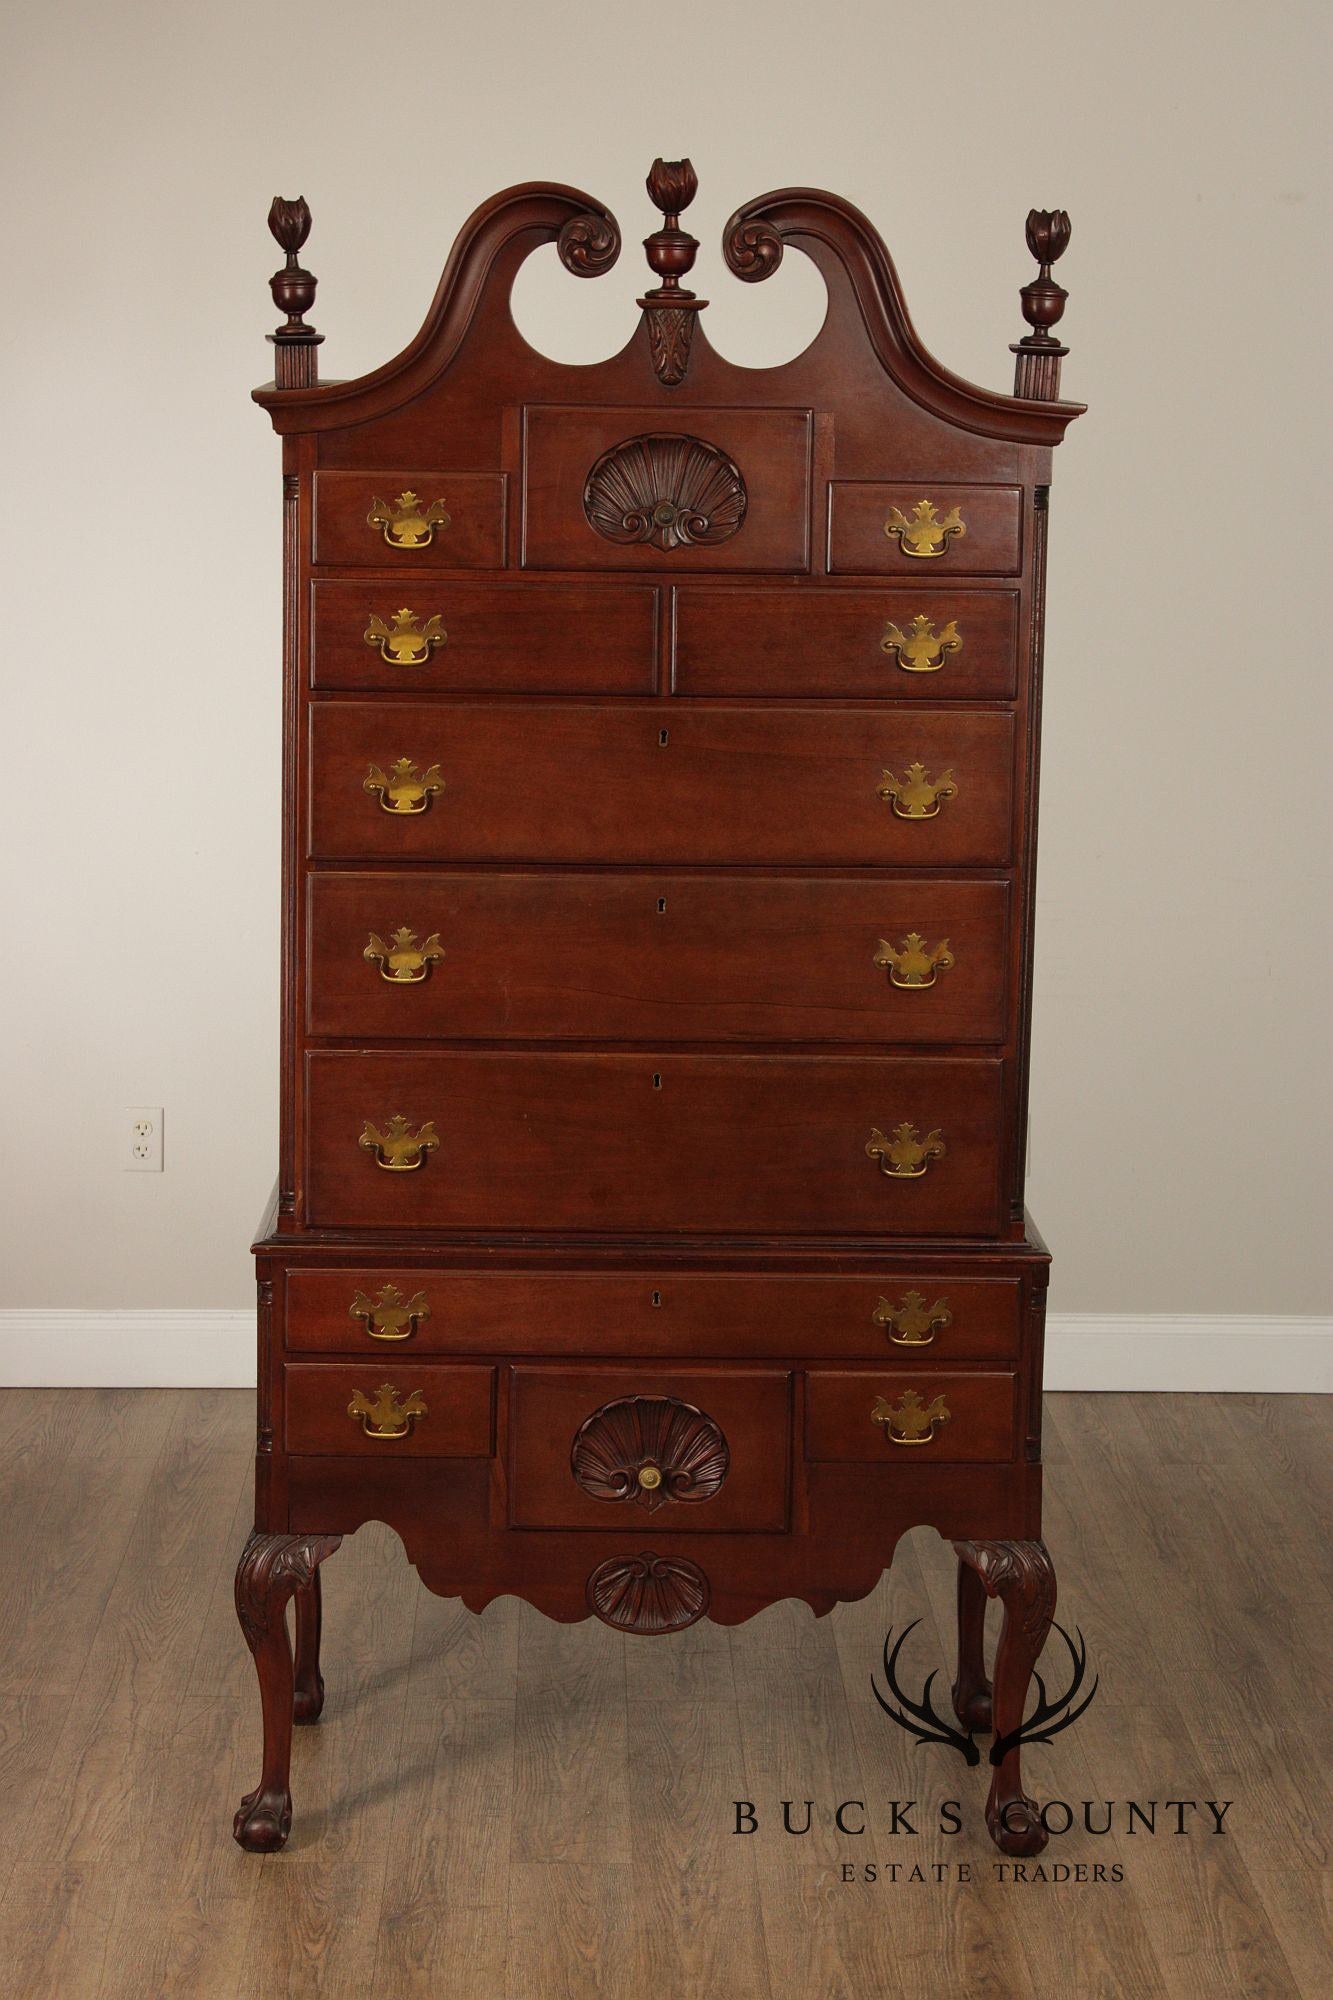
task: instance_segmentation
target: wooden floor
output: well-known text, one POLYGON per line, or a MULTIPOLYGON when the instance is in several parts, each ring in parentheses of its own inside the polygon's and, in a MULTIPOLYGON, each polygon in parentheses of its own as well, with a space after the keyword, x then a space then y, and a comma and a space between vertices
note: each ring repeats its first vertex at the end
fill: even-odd
POLYGON ((508 1599, 477 1619, 423 1592, 389 1531, 368 1526, 325 1567, 325 1720, 296 1736, 294 1835, 284 1856, 244 1857, 230 1839, 231 1810, 258 1773, 258 1700, 231 1606, 231 1572, 248 1524, 252 1398, 236 1392, 7 1392, 1 1395, 0 1992, 25 2000, 115 1996, 445 1995, 480 2000, 606 1995, 633 2000, 822 2000, 881 1995, 1327 1995, 1333 1988, 1322 1897, 1330 1827, 1329 1410, 1314 1398, 1093 1396, 1049 1397, 1047 1538, 1060 1571, 1062 1621, 1082 1627, 1102 1686, 1085 1719, 1028 1759, 1029 1786, 1043 1799, 1233 1801, 1220 1837, 1202 1810, 1186 1835, 1127 1833, 1122 1802, 1111 1834, 1053 1838, 1043 1862, 1069 1880, 1000 1881, 979 1819, 985 1775, 941 1747, 917 1748, 878 1711, 868 1685, 888 1626, 924 1616, 906 1655, 917 1678, 950 1658, 952 1556, 931 1533, 912 1535, 875 1595, 817 1622, 804 1607, 781 1605, 731 1633, 705 1625, 669 1642, 629 1641, 596 1624, 562 1628, 508 1599), (829 1817, 841 1799, 866 1800, 866 1835, 838 1836, 829 1817), (817 1801, 809 1835, 781 1832, 781 1799, 817 1801), (917 1837, 891 1833, 889 1802, 911 1800, 917 1837), (733 1799, 758 1805, 759 1831, 733 1835, 733 1799), (960 1800, 964 1831, 942 1835, 937 1810, 960 1800), (843 1863, 881 1870, 875 1883, 841 1881, 843 1863), (1096 1863, 1124 1880, 1078 1882, 1096 1863), (892 1862, 928 1878, 886 1880, 892 1862))

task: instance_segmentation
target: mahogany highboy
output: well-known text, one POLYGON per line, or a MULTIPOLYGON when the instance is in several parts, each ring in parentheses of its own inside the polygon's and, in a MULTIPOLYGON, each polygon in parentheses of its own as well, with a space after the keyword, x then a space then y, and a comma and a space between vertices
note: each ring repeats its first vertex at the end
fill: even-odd
MULTIPOLYGON (((368 1518, 390 1523, 428 1586, 476 1609, 509 1591, 553 1615, 661 1638, 703 1616, 733 1623, 788 1595, 822 1612, 872 1590, 904 1529, 928 1523, 959 1556, 958 1716, 972 1729, 1014 1729, 1055 1603, 1041 1531, 1041 1344, 1049 1260, 1023 1209, 1042 605, 1051 450, 1080 406, 1057 401, 1064 214, 1033 212, 1014 398, 969 387, 921 349, 884 245, 857 210, 827 193, 786 189, 740 208, 723 238, 730 272, 761 282, 794 245, 823 273, 829 314, 815 342, 780 368, 738 369, 711 350, 688 276, 698 247, 679 220, 696 189, 689 162, 656 163, 647 184, 661 222, 644 244, 653 278, 630 344, 605 364, 565 367, 530 350, 511 322, 508 294, 523 258, 552 241, 569 272, 595 278, 620 252, 615 218, 576 189, 530 184, 495 196, 464 226, 422 330, 400 356, 361 380, 318 384, 305 202, 275 202, 269 224, 283 249, 274 383, 255 392, 283 439, 285 531, 284 909, 280 1181, 260 1242, 256 1526, 237 1569, 237 1610, 260 1672, 264 1772, 235 1819, 241 1845, 271 1851, 288 1836, 290 1727, 321 1711, 319 1563, 368 1518), (993 1694, 981 1658, 986 1596, 1004 1604, 993 1694)), ((1045 1841, 1012 1750, 993 1771, 987 1820, 1006 1852, 1034 1853, 1045 1841)))

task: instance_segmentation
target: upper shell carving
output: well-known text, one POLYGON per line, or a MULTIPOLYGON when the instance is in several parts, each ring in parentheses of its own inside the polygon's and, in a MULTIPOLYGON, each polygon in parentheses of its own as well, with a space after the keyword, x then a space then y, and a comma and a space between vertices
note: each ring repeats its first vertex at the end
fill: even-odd
POLYGON ((624 545, 651 544, 665 551, 693 545, 713 545, 726 541, 741 528, 749 504, 744 480, 737 466, 717 447, 687 435, 650 435, 625 440, 598 459, 587 479, 583 499, 585 514, 593 529, 611 542, 624 545))
POLYGON ((630 1397, 608 1404, 587 1419, 576 1434, 571 1453, 571 1469, 576 1482, 594 1498, 607 1501, 632 1500, 651 1512, 667 1501, 696 1502, 709 1499, 722 1487, 729 1470, 729 1447, 717 1422, 692 1406, 672 1398, 630 1397))

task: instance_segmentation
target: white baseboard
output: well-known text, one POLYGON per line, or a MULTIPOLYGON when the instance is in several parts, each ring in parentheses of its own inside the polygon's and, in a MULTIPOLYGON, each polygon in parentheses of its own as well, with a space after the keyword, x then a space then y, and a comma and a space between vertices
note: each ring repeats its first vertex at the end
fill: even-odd
MULTIPOLYGON (((1047 1326, 1046 1385, 1051 1390, 1288 1393, 1326 1393, 1333 1389, 1333 1318, 1247 1315, 1146 1315, 1052 1314, 1047 1326)), ((243 1310, 40 1310, 0 1309, 0 1387, 252 1387, 255 1379, 254 1312, 243 1310)))

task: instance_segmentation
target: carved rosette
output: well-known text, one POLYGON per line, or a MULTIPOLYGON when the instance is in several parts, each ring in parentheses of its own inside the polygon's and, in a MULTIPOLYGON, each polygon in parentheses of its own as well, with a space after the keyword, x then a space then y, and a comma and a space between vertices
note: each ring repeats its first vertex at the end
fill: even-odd
POLYGON ((591 1611, 614 1629, 649 1636, 686 1629, 706 1613, 710 1595, 707 1577, 698 1565, 683 1557, 662 1557, 646 1551, 640 1555, 611 1558, 599 1565, 588 1578, 587 1601, 591 1611))
POLYGON ((570 218, 562 226, 557 239, 557 253, 563 266, 576 277, 600 276, 615 265, 621 248, 621 237, 615 217, 608 211, 586 211, 570 218))
POLYGON ((712 1418, 680 1400, 662 1397, 630 1397, 610 1403, 589 1417, 576 1433, 571 1452, 571 1471, 578 1485, 593 1498, 609 1502, 632 1501, 651 1512, 669 1501, 696 1503, 713 1497, 725 1482, 729 1469, 729 1448, 723 1432, 712 1418))
POLYGON ((717 447, 689 435, 650 435, 624 440, 601 457, 589 473, 583 496, 585 516, 596 533, 616 545, 651 544, 667 552, 683 547, 718 545, 736 534, 744 522, 749 501, 744 480, 737 466, 717 447))

